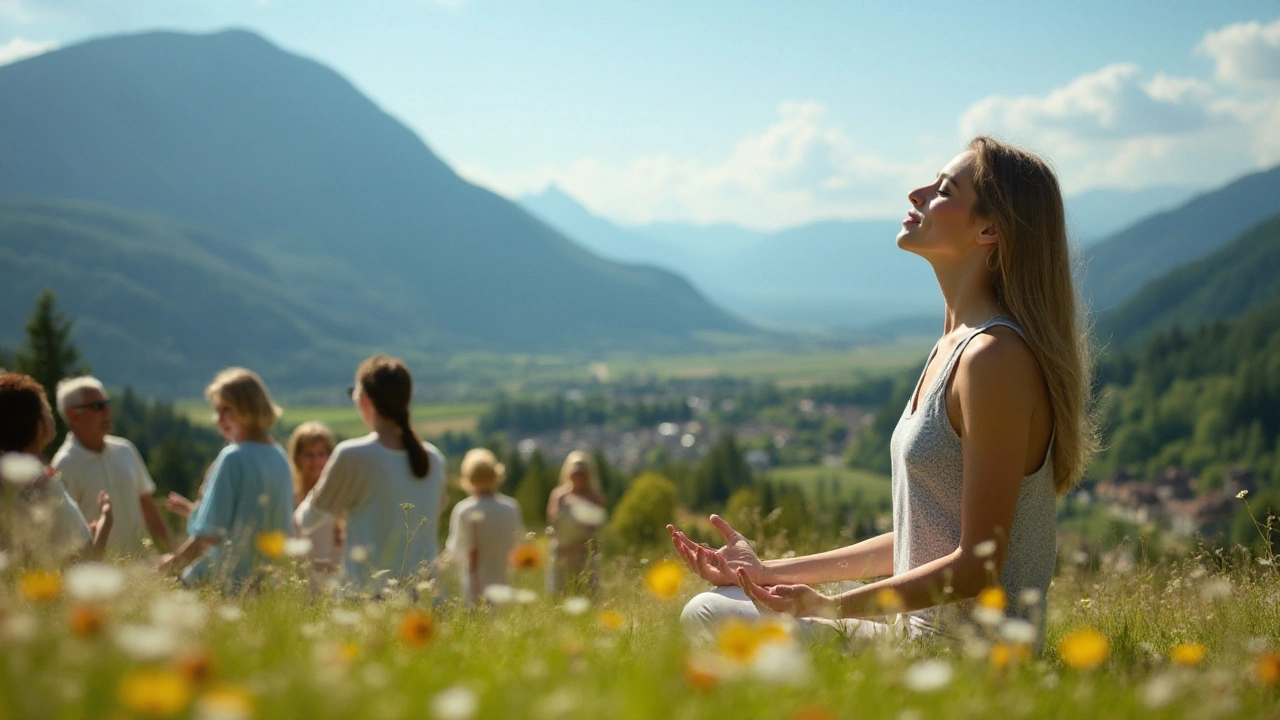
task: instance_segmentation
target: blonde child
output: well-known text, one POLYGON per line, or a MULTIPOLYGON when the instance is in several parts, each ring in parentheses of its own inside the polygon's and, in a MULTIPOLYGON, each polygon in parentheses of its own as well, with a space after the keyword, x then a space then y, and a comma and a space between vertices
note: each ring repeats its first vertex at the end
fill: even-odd
POLYGON ((524 532, 519 505, 514 499, 497 491, 504 477, 505 469, 488 449, 472 449, 463 458, 461 486, 470 496, 453 507, 446 546, 458 567, 462 596, 467 605, 472 605, 488 586, 508 583, 508 557, 524 532))

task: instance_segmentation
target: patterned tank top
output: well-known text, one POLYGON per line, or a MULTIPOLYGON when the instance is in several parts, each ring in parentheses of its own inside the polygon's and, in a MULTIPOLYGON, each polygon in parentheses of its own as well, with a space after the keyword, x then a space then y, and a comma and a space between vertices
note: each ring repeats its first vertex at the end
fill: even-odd
MULTIPOLYGON (((946 388, 962 353, 972 339, 997 324, 1010 328, 1026 339, 1020 327, 1011 319, 999 315, 975 328, 957 344, 929 387, 922 388, 923 374, 892 436, 891 441, 895 576, 954 552, 959 546, 961 535, 961 501, 963 462, 961 441, 950 422, 946 406, 946 388)), ((1008 596, 1007 614, 1033 621, 1043 639, 1046 594, 1056 563, 1056 501, 1051 440, 1043 467, 1023 478, 999 582, 1008 596)), ((953 635, 958 624, 971 620, 974 600, 964 600, 910 613, 909 621, 915 630, 953 635)))

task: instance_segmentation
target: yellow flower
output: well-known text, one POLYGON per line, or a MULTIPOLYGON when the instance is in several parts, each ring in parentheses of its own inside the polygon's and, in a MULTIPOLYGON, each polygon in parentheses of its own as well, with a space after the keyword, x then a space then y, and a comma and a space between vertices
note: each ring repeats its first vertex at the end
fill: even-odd
POLYGON ((265 557, 272 559, 281 558, 284 554, 287 537, 284 532, 278 531, 270 531, 268 532, 258 533, 255 537, 255 545, 259 553, 265 557))
POLYGON ((220 686, 211 689, 203 694, 196 702, 196 717, 223 720, 247 720, 253 717, 255 709, 255 699, 249 692, 241 688, 232 686, 220 686))
POLYGON ((101 633, 106 621, 106 615, 100 608, 85 604, 79 604, 72 607, 69 612, 68 623, 72 635, 79 638, 88 638, 95 637, 101 633))
POLYGON ((352 642, 347 641, 338 644, 335 650, 335 658, 343 662, 350 662, 356 659, 359 654, 359 646, 352 642))
POLYGON ((1102 664, 1109 657, 1110 648, 1109 641, 1102 633, 1091 627, 1085 627, 1074 630, 1066 635, 1058 644, 1058 654, 1066 665, 1077 670, 1091 670, 1102 664))
POLYGON ((119 699, 124 708, 133 713, 144 717, 161 718, 172 716, 185 709, 191 699, 193 692, 191 683, 183 676, 172 670, 160 668, 140 668, 131 672, 122 679, 118 692, 119 699))
POLYGON ((427 613, 420 610, 410 609, 401 620, 399 635, 402 641, 407 645, 418 646, 425 644, 433 638, 435 633, 435 626, 433 618, 427 613))
POLYGON ((1176 664, 1186 666, 1194 666, 1201 662, 1206 654, 1206 648, 1202 645, 1198 643, 1182 643, 1173 648, 1170 655, 1171 660, 1176 664))
POLYGON ((1026 660, 1030 653, 1028 646, 1022 643, 996 642, 991 647, 989 655, 989 661, 995 668, 1003 668, 1015 663, 1019 663, 1026 660))
POLYGON ((55 598, 61 591, 62 583, 60 574, 56 572, 37 570, 31 570, 23 574, 20 579, 20 592, 26 598, 34 602, 47 602, 55 598))
POLYGON ((743 621, 735 619, 730 619, 722 624, 717 634, 716 645, 720 654, 727 659, 740 663, 748 663, 754 658, 762 643, 762 636, 753 626, 743 621))
POLYGON ((878 591, 875 596, 875 601, 878 608, 886 614, 900 613, 905 606, 901 593, 894 589, 890 588, 885 588, 878 591))
POLYGON ((984 589, 976 596, 976 604, 982 607, 1001 612, 1005 610, 1007 606, 1007 595, 1001 587, 993 586, 984 589))
POLYGON ((758 626, 757 633, 762 644, 777 643, 789 642, 792 638, 791 632, 789 628, 781 623, 773 620, 767 620, 762 622, 758 626))
POLYGON ((625 624, 625 620, 624 616, 617 612, 612 610, 604 610, 598 616, 598 621, 605 629, 614 630, 621 628, 625 624))
POLYGON ((1259 682, 1268 686, 1280 684, 1280 653, 1274 652, 1268 652, 1259 656, 1256 663, 1256 671, 1259 682))
POLYGON ((683 584, 684 574, 683 570, 678 563, 670 560, 663 560, 654 564, 647 572, 645 576, 645 583, 649 592, 656 597, 663 600, 670 600, 678 594, 683 584))
POLYGON ((510 565, 518 570, 536 569, 542 566, 544 559, 542 551, 538 544, 531 542, 526 542, 517 545, 512 550, 509 557, 510 565))

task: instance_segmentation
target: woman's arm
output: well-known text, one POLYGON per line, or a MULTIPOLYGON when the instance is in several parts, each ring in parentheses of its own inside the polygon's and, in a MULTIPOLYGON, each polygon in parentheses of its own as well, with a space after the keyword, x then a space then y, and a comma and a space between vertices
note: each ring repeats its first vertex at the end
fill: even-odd
POLYGON ((854 580, 859 581, 892 575, 893 569, 894 533, 889 532, 862 541, 853 545, 817 554, 801 557, 763 561, 764 574, 760 581, 764 584, 808 584, 854 580))
POLYGON ((158 572, 169 574, 177 574, 203 556, 205 552, 217 542, 216 538, 204 536, 193 536, 188 538, 175 552, 164 555, 157 567, 158 572))
POLYGON ((764 606, 789 612, 798 609, 821 616, 859 617, 884 613, 882 591, 892 590, 897 611, 913 611, 975 596, 984 588, 997 582, 1007 551, 1007 543, 1027 462, 1033 416, 1043 399, 1043 379, 1029 349, 1018 340, 1000 342, 988 334, 977 337, 962 356, 952 388, 958 411, 955 415, 964 460, 961 500, 961 537, 957 548, 947 555, 903 573, 827 599, 803 585, 783 585, 767 589, 748 577, 743 589, 764 606), (979 553, 978 546, 993 541, 995 551, 979 553))
POLYGON ((558 519, 560 500, 566 492, 564 485, 557 485, 550 494, 546 511, 546 515, 548 524, 554 525, 558 519))

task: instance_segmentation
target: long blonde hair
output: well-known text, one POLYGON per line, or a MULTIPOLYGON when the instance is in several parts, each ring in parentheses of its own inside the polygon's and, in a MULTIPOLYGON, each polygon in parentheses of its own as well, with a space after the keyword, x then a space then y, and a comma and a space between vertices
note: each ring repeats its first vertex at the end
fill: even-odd
POLYGON ((1053 170, 1038 156, 981 135, 968 144, 974 158, 973 182, 977 197, 973 212, 994 224, 1000 238, 989 260, 994 294, 1002 309, 1019 323, 1047 384, 1054 424, 1052 451, 1055 489, 1060 496, 1069 490, 1083 474, 1098 445, 1097 425, 1090 398, 1093 358, 1088 319, 1074 289, 1062 194, 1053 170))
POLYGON ((331 454, 336 446, 336 437, 330 428, 323 423, 316 421, 308 421, 298 426, 293 432, 288 440, 287 453, 291 466, 293 481, 293 487, 296 499, 300 502, 308 490, 305 486, 300 465, 300 454, 317 441, 324 442, 331 454))

